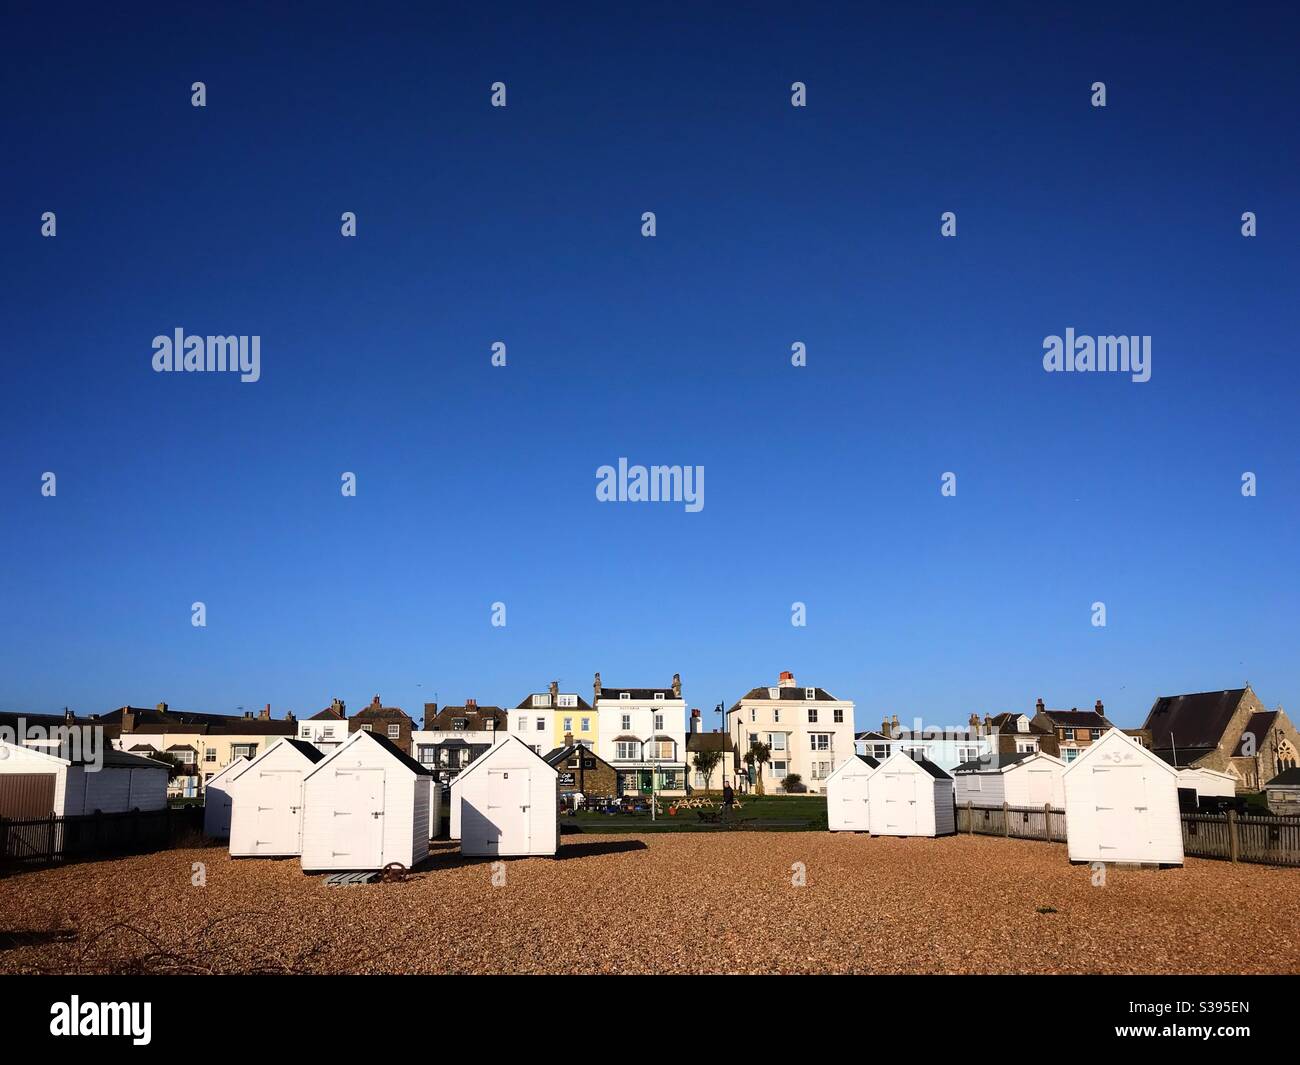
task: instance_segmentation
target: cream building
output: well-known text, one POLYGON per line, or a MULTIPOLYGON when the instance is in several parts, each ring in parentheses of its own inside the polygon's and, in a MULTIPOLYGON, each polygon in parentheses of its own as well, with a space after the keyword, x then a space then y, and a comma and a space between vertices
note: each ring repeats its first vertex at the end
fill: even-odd
POLYGON ((844 762, 855 755, 854 702, 835 698, 822 688, 797 686, 793 672, 780 673, 778 686, 753 688, 727 711, 728 730, 742 759, 756 741, 767 744, 771 752, 770 760, 762 768, 764 793, 774 793, 788 774, 798 774, 810 793, 824 793, 826 779, 844 762))

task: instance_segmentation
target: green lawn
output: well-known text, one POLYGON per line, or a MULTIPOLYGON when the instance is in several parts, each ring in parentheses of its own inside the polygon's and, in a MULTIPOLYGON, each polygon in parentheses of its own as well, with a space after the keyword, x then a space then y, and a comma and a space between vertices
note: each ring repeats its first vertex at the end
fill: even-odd
MULTIPOLYGON (((783 796, 745 796, 740 799, 742 809, 732 812, 733 821, 741 827, 756 830, 827 830, 826 800, 821 796, 783 796)), ((576 815, 562 814, 560 820, 562 831, 590 833, 631 833, 661 831, 720 831, 719 826, 702 823, 694 809, 682 809, 673 817, 666 812, 673 800, 661 799, 661 813, 653 822, 649 813, 611 815, 583 812, 576 815)))

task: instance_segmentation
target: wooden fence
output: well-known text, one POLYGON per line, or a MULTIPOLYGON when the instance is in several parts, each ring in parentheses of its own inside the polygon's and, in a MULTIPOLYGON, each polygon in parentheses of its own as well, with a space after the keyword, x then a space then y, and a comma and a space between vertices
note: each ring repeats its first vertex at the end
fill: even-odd
POLYGON ((1183 813, 1182 818, 1184 852, 1188 856, 1273 865, 1300 866, 1300 818, 1250 815, 1241 815, 1231 811, 1223 814, 1183 813))
POLYGON ((167 849, 202 831, 204 809, 200 806, 147 811, 22 819, 0 819, 0 867, 9 870, 19 867, 89 859, 103 856, 167 849))
POLYGON ((956 807, 957 832, 1056 842, 1066 842, 1066 830, 1064 810, 1050 806, 1036 807, 1015 807, 1004 804, 998 807, 979 807, 967 803, 956 807))
MULTIPOLYGON (((1226 814, 1186 813, 1181 815, 1185 856, 1285 866, 1300 866, 1300 818, 1242 815, 1230 811, 1226 814)), ((1052 807, 978 807, 969 803, 956 806, 957 832, 1056 842, 1067 842, 1064 810, 1052 807)))

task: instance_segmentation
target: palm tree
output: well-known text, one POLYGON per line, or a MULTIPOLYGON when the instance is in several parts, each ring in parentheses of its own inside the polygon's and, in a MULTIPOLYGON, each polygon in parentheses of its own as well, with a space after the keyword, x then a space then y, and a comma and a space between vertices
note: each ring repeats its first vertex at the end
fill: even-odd
POLYGON ((693 765, 705 779, 705 790, 709 790, 712 774, 722 758, 722 753, 717 750, 702 750, 695 753, 693 760, 693 765))
POLYGON ((762 766, 770 761, 771 749, 769 745, 758 741, 752 741, 750 749, 744 757, 744 761, 754 770, 755 786, 756 794, 760 795, 764 794, 762 766))

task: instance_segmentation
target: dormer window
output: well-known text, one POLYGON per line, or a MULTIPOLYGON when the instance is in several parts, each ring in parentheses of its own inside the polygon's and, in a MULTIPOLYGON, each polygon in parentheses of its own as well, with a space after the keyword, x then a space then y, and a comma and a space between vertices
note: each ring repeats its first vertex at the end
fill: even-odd
POLYGON ((631 699, 630 693, 626 692, 621 692, 619 695, 619 699, 623 701, 627 701, 631 699))
POLYGON ((532 704, 535 707, 550 707, 551 698, 549 694, 534 694, 532 704))
POLYGON ((816 697, 816 692, 815 688, 805 688, 805 698, 808 700, 814 700, 816 697))
POLYGON ((774 700, 779 699, 779 688, 768 688, 769 698, 774 700))
POLYGON ((454 732, 455 731, 465 731, 467 722, 465 718, 454 718, 452 722, 454 732))
POLYGON ((664 693, 660 692, 656 692, 654 695, 654 702, 660 702, 664 701, 664 693))
POLYGON ((562 708, 572 708, 577 706, 577 696, 572 694, 563 694, 558 696, 557 705, 562 708))

